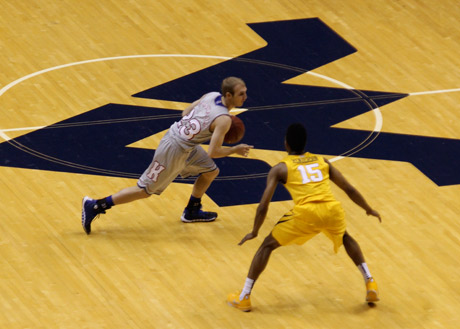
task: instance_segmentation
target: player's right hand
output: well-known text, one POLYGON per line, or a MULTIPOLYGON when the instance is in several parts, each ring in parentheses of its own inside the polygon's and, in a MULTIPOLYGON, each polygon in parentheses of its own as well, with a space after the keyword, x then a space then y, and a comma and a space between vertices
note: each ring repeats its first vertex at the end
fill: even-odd
POLYGON ((247 157, 249 154, 250 149, 254 148, 254 146, 253 145, 243 144, 239 144, 235 146, 235 153, 241 155, 245 157, 247 157))
POLYGON ((376 210, 372 209, 370 211, 366 212, 367 215, 371 215, 376 217, 378 218, 380 223, 382 222, 381 216, 380 215, 376 210))
POLYGON ((241 245, 245 242, 249 240, 253 239, 257 237, 257 234, 255 234, 252 232, 250 233, 249 233, 240 241, 238 245, 241 245))

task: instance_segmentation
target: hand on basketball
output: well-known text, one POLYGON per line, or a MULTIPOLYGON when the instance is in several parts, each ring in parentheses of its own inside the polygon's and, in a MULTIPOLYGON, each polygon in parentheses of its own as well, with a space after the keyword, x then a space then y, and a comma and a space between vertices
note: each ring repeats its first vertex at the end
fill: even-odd
POLYGON ((242 245, 243 243, 247 241, 255 238, 256 236, 257 238, 257 234, 255 234, 252 232, 250 233, 249 233, 240 241, 238 245, 242 245))
POLYGON ((255 146, 244 144, 239 144, 233 147, 235 148, 234 151, 235 151, 234 153, 241 155, 245 157, 247 157, 249 154, 250 149, 251 149, 255 146))

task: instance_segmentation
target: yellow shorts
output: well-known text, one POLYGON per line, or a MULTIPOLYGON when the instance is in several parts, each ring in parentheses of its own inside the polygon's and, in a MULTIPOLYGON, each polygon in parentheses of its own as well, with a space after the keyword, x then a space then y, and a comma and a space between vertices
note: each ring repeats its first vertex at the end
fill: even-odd
POLYGON ((329 202, 313 202, 303 205, 298 205, 292 210, 283 216, 275 226, 272 231, 272 236, 282 245, 296 244, 301 245, 303 244, 321 232, 322 232, 334 243, 334 250, 336 253, 343 243, 343 238, 346 228, 345 213, 339 201, 331 201, 329 202))

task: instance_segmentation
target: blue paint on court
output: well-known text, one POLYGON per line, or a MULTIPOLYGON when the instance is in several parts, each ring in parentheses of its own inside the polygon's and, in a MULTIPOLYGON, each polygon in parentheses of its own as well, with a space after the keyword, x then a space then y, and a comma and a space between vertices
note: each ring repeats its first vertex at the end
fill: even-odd
MULTIPOLYGON (((249 110, 239 115, 246 125, 246 134, 242 141, 260 149, 284 151, 284 131, 293 122, 302 122, 307 128, 309 134, 308 149, 315 153, 410 162, 439 186, 460 184, 460 176, 457 169, 460 165, 460 140, 346 129, 331 128, 336 124, 408 96, 403 93, 357 90, 285 84, 284 81, 354 53, 356 49, 337 34, 318 18, 306 19, 248 24, 251 29, 267 42, 266 46, 243 55, 133 95, 139 97, 184 102, 193 102, 206 92, 218 90, 222 78, 232 75, 242 77, 247 83, 249 97, 245 105, 249 110), (376 139, 364 148, 355 148, 364 141, 376 139)), ((118 104, 109 104, 0 144, 0 165, 23 168, 120 177, 137 178, 150 163, 155 150, 126 147, 130 144, 164 130, 179 118, 179 112, 174 110, 118 104)), ((227 157, 216 161, 222 171, 207 193, 218 205, 223 206, 256 203, 260 200, 270 165, 260 160, 227 157)), ((290 198, 286 190, 279 186, 273 200, 286 200, 290 198)), ((178 178, 176 182, 193 183, 191 179, 185 180, 178 178)))

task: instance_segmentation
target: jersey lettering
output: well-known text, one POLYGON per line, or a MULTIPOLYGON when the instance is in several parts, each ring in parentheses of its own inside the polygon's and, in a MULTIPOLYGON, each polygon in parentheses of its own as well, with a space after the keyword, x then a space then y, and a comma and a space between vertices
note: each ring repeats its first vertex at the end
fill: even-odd
POLYGON ((318 162, 313 164, 303 165, 299 165, 297 168, 301 174, 302 178, 302 183, 305 184, 312 182, 319 182, 323 180, 323 175, 320 169, 317 169, 319 166, 318 162))

